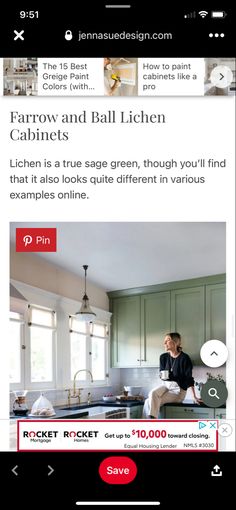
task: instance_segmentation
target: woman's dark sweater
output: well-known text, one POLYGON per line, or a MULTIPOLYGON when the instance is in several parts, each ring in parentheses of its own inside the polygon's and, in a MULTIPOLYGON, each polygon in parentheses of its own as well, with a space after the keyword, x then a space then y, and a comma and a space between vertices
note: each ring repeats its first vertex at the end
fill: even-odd
POLYGON ((169 380, 177 382, 180 387, 184 390, 188 390, 188 387, 194 386, 194 380, 192 376, 192 362, 189 356, 185 353, 181 352, 177 358, 173 358, 169 353, 165 353, 160 356, 160 370, 169 370, 169 380), (173 368, 173 371, 170 369, 173 368))

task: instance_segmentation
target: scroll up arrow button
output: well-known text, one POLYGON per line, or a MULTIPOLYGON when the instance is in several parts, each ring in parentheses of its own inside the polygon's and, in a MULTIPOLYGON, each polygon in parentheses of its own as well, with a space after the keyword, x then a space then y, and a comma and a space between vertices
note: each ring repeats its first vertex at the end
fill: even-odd
POLYGON ((228 356, 228 351, 226 346, 222 341, 215 339, 211 340, 209 340, 205 342, 201 348, 200 353, 201 360, 202 360, 204 364, 210 367, 219 367, 223 365, 226 361, 228 356))

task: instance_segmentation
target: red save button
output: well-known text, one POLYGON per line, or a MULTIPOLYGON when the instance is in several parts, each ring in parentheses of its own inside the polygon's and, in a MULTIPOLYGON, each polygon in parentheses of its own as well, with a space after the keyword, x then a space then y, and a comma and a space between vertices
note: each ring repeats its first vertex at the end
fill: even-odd
POLYGON ((137 472, 137 467, 134 461, 128 457, 122 456, 114 456, 106 458, 102 461, 99 467, 99 474, 103 481, 109 484, 127 484, 133 481, 136 476, 137 472))

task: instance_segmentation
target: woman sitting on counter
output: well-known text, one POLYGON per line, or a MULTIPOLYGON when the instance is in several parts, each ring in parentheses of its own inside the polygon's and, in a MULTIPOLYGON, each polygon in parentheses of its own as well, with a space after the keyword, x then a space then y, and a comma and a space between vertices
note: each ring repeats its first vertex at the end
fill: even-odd
POLYGON ((144 418, 153 419, 158 418, 160 408, 163 404, 170 403, 181 403, 185 398, 188 387, 191 387, 194 401, 199 404, 202 402, 195 394, 194 381, 192 374, 192 362, 188 354, 182 351, 181 342, 181 335, 176 332, 166 334, 164 342, 166 353, 161 354, 160 359, 160 377, 163 383, 162 385, 150 391, 149 396, 145 401, 144 410, 144 418))

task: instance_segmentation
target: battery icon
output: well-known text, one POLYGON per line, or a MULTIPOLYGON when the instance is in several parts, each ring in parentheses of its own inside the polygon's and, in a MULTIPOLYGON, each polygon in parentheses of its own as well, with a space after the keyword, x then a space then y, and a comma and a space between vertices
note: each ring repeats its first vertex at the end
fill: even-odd
POLYGON ((211 17, 217 19, 222 19, 226 17, 226 12, 224 11, 212 11, 211 13, 211 17))

